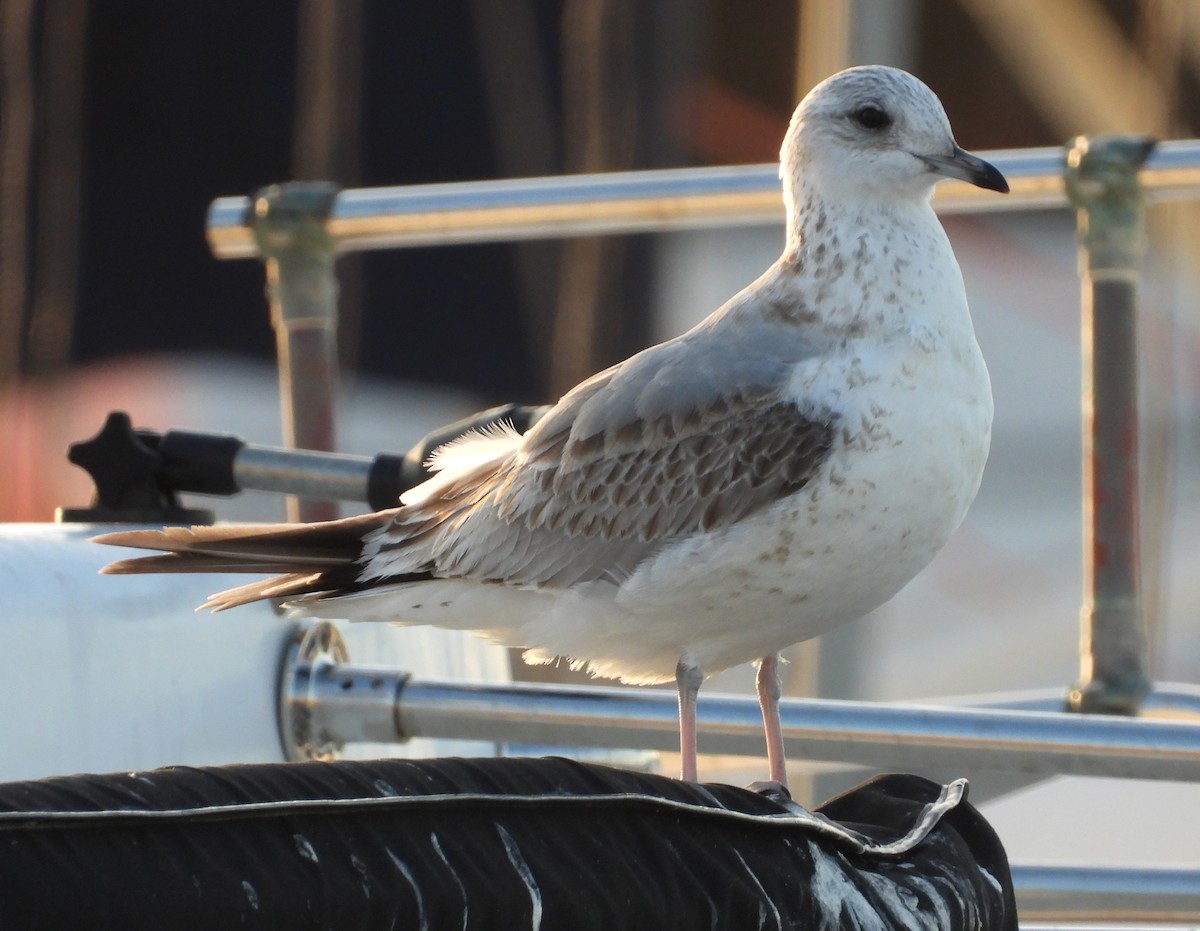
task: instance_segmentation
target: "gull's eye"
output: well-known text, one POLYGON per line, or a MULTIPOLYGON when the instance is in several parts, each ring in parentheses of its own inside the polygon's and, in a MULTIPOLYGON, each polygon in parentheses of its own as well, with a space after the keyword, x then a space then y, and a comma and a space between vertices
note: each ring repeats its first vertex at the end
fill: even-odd
POLYGON ((876 131, 885 129, 891 125, 893 119, 881 108, 874 104, 866 104, 854 111, 851 116, 859 125, 867 129, 876 131))

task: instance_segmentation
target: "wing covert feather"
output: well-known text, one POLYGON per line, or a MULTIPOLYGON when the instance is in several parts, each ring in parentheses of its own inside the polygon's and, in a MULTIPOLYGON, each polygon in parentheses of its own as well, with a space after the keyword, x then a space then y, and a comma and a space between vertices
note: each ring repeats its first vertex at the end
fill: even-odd
POLYGON ((511 458, 489 475, 466 476, 463 487, 450 482, 443 493, 399 511, 393 524, 376 535, 367 574, 382 578, 394 572, 430 571, 436 574, 556 587, 603 578, 619 580, 664 543, 684 535, 724 528, 803 487, 828 455, 837 435, 832 411, 804 411, 781 394, 792 360, 766 353, 740 369, 722 358, 709 367, 704 354, 691 349, 686 359, 667 342, 585 382, 567 396, 529 432, 511 458))

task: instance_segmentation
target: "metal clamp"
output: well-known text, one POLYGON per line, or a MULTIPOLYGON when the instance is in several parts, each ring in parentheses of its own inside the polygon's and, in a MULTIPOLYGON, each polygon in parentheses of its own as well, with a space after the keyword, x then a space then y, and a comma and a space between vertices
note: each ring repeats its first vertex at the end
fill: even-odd
POLYGON ((348 741, 402 742, 406 739, 397 730, 395 717, 399 692, 409 677, 407 673, 391 670, 349 666, 349 651, 336 626, 327 620, 297 625, 284 655, 279 681, 279 728, 285 758, 292 761, 337 759, 348 741))

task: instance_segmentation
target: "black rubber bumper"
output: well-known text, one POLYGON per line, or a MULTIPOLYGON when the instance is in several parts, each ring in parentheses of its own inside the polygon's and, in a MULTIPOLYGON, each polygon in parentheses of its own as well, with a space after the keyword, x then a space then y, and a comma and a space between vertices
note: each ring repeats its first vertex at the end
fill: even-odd
MULTIPOLYGON (((944 812, 920 842, 900 855, 865 850, 790 814, 788 808, 764 795, 727 785, 702 786, 564 760, 444 760, 274 764, 56 778, 0 785, 0 928, 483 928, 598 929, 892 927, 1017 928, 1007 861, 998 839, 976 810, 965 801, 944 812)), ((944 788, 915 776, 883 776, 824 805, 821 812, 864 838, 885 844, 909 831, 944 788)))

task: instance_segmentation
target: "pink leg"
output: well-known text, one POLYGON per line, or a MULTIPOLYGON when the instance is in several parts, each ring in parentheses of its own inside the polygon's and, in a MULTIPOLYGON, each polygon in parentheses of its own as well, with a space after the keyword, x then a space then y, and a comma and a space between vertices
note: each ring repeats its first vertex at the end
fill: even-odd
POLYGON ((756 687, 763 718, 770 780, 786 787, 787 779, 784 745, 779 714, 779 701, 781 694, 781 684, 778 666, 779 662, 779 654, 773 654, 762 658, 758 666, 756 681, 756 687))
POLYGON ((696 717, 697 695, 703 679, 703 672, 698 668, 687 664, 681 660, 677 666, 676 677, 678 691, 681 767, 680 780, 697 783, 697 760, 696 717))

